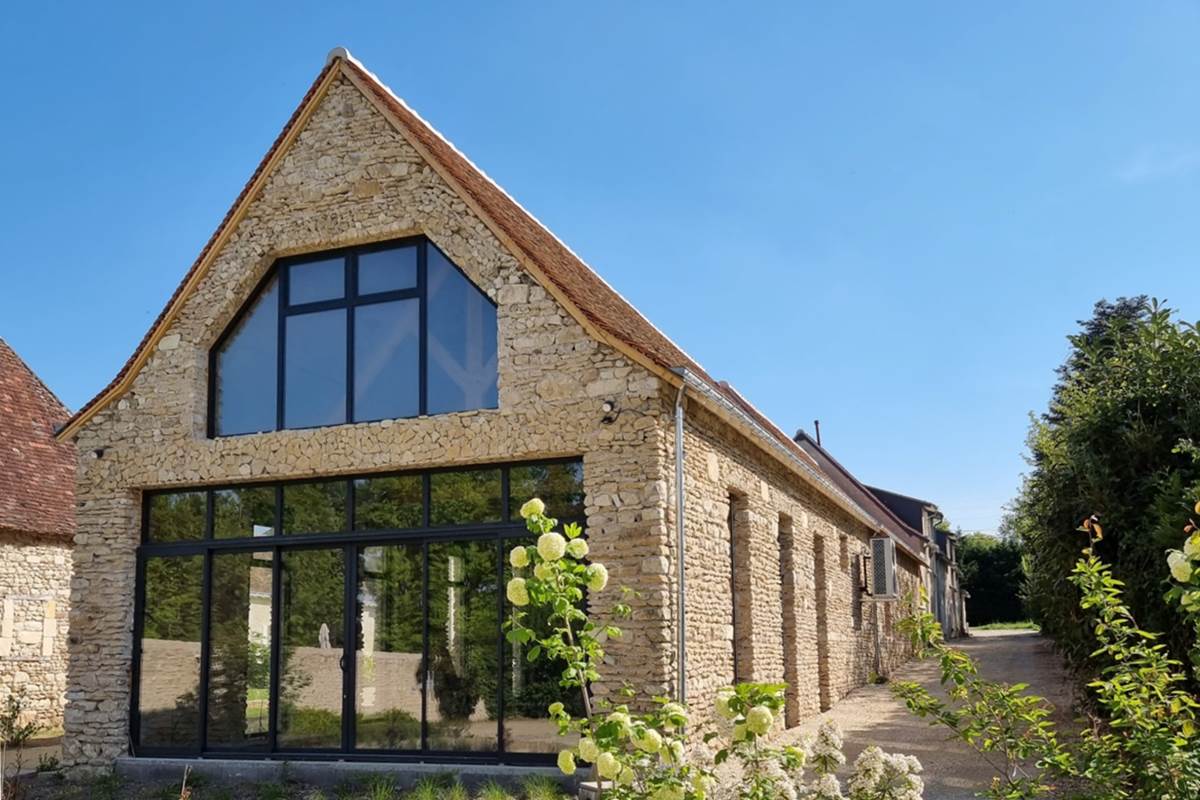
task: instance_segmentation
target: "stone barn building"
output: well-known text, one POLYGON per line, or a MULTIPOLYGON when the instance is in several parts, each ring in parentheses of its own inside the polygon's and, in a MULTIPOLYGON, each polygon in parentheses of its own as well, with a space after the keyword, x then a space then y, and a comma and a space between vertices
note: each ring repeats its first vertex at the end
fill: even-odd
POLYGON ((14 693, 20 698, 30 720, 43 729, 54 730, 62 725, 67 672, 68 611, 71 574, 71 547, 74 524, 75 451, 69 443, 56 441, 55 430, 68 419, 70 413, 4 340, 0 338, 0 703, 14 693))
MULTIPOLYGON (((872 538, 890 535, 878 513, 839 487, 813 458, 730 387, 712 378, 521 206, 345 51, 336 50, 141 344, 111 384, 74 416, 59 435, 78 450, 78 507, 65 762, 81 767, 108 766, 121 756, 201 755, 216 758, 548 763, 558 746, 545 707, 560 696, 555 667, 529 663, 502 638, 507 547, 526 536, 515 511, 524 500, 540 495, 555 516, 584 523, 594 556, 609 565, 613 583, 639 592, 601 691, 626 681, 645 693, 681 695, 704 717, 717 687, 742 679, 788 681, 788 725, 811 715, 907 655, 895 625, 899 598, 926 581, 924 545, 897 540, 892 570, 900 589, 888 597, 867 595, 863 560, 872 538)), ((594 600, 602 615, 620 594, 610 590, 594 600)))

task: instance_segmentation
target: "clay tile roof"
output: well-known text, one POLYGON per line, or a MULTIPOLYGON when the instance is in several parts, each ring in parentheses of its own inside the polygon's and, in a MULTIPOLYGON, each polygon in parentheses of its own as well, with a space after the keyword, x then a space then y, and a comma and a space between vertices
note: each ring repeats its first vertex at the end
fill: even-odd
POLYGON ((844 466, 803 430, 796 434, 795 442, 820 464, 822 469, 838 487, 880 522, 885 530, 907 550, 922 559, 927 538, 919 527, 915 528, 895 513, 892 507, 875 495, 875 491, 864 485, 844 466))
POLYGON ((72 444, 55 440, 55 429, 69 417, 69 411, 1 337, 0 340, 0 528, 64 538, 73 534, 75 521, 74 510, 75 451, 72 444))

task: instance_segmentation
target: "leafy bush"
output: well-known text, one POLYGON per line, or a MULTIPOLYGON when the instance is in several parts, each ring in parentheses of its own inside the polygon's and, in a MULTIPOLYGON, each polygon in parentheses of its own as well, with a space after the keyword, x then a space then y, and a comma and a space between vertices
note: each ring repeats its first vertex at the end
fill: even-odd
MULTIPOLYGON (((1193 800, 1200 795, 1200 744, 1197 740, 1197 716, 1200 704, 1188 689, 1188 673, 1157 635, 1139 627, 1125 599, 1125 586, 1096 552, 1105 532, 1094 515, 1081 525, 1089 540, 1067 579, 1078 593, 1080 617, 1100 645, 1092 654, 1097 676, 1087 684, 1096 712, 1082 729, 1062 738, 1050 718, 1052 708, 1044 699, 1028 693, 1024 684, 1011 685, 979 678, 976 666, 966 655, 942 643, 940 626, 926 613, 916 613, 902 622, 923 654, 937 657, 948 699, 942 700, 915 683, 900 683, 893 689, 912 712, 943 726, 996 767, 998 773, 987 795, 998 800, 1015 800, 1046 795, 1063 779, 1080 784, 1075 796, 1092 800, 1193 800)), ((1200 535, 1189 521, 1183 550, 1172 550, 1167 561, 1176 583, 1165 596, 1172 606, 1182 606, 1193 632, 1200 623, 1200 535)), ((1192 661, 1200 666, 1200 651, 1192 649, 1192 661)))
POLYGON ((1123 601, 1144 626, 1164 632, 1161 639, 1175 659, 1186 659, 1195 639, 1190 625, 1180 625, 1177 610, 1164 602, 1159 566, 1163 550, 1171 546, 1187 517, 1185 501, 1200 489, 1200 463, 1194 443, 1200 440, 1200 334, 1194 325, 1177 320, 1170 308, 1140 297, 1097 303, 1093 315, 1070 340, 1072 350, 1061 368, 1046 412, 1032 421, 1028 439, 1031 469, 1005 524, 1020 539, 1028 556, 1027 599, 1028 611, 1077 666, 1087 665, 1099 644, 1080 604, 1080 590, 1069 579, 1079 548, 1062 532, 1071 530, 1082 517, 1098 512, 1108 532, 1095 551, 1123 584, 1123 601))

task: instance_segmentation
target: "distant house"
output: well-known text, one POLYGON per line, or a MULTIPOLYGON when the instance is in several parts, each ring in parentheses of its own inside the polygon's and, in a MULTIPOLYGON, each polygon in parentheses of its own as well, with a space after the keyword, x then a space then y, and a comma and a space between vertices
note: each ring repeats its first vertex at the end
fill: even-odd
POLYGON ((871 492, 909 526, 920 529, 930 542, 930 560, 932 567, 932 581, 929 587, 931 610, 942 626, 944 635, 948 638, 963 635, 967 630, 964 596, 960 586, 957 559, 957 535, 946 529, 938 527, 944 516, 932 502, 874 487, 869 487, 871 492))
POLYGON ((43 728, 61 727, 66 684, 68 615, 74 511, 75 449, 68 443, 55 440, 55 429, 69 418, 69 412, 4 340, 0 338, 0 701, 15 691, 21 694, 34 721, 43 728))

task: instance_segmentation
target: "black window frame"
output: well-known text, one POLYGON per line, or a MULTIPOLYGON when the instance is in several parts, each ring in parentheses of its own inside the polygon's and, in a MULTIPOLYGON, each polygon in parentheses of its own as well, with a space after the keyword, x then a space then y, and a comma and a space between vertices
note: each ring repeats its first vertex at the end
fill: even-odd
MULTIPOLYGON (((357 421, 354 417, 355 309, 363 306, 414 299, 418 301, 418 412, 410 418, 428 415, 428 248, 437 246, 423 234, 371 243, 285 257, 274 262, 209 350, 206 427, 207 438, 224 438, 287 430, 300 430, 379 421, 388 417, 357 421), (218 356, 262 294, 278 277, 277 299, 275 427, 269 430, 226 433, 217 433, 218 401, 218 356), (286 330, 288 317, 330 310, 345 310, 346 336, 345 417, 342 421, 321 425, 289 427, 285 425, 286 345, 286 330), (358 259, 361 255, 405 247, 415 247, 417 251, 416 285, 412 288, 364 294, 358 293, 358 259), (291 305, 290 300, 290 270, 292 266, 328 260, 343 257, 345 288, 341 298, 291 305)), ((495 310, 498 304, 439 248, 443 260, 462 275, 495 310)), ((467 412, 481 409, 460 409, 467 412)))
MULTIPOLYGON (((496 545, 498 622, 502 624, 508 609, 504 590, 508 543, 530 536, 510 493, 510 468, 560 464, 582 465, 582 457, 570 456, 532 461, 477 464, 426 469, 309 477, 267 482, 245 482, 182 486, 142 491, 141 537, 137 550, 132 662, 129 709, 131 755, 153 757, 188 757, 212 759, 347 761, 412 763, 418 762, 506 764, 521 766, 547 766, 555 763, 556 753, 508 752, 506 748, 505 715, 507 669, 504 635, 497 627, 497 735, 495 751, 449 751, 428 749, 425 714, 419 750, 358 749, 355 745, 356 646, 359 632, 356 601, 359 549, 368 546, 420 543, 424 557, 425 659, 429 648, 428 562, 431 543, 463 541, 494 541, 496 545), (291 549, 342 548, 346 566, 344 584, 343 703, 340 749, 279 749, 277 741, 279 722, 279 685, 281 662, 282 553, 291 549), (210 665, 212 563, 217 553, 271 551, 272 578, 270 664, 270 713, 266 749, 208 748, 207 742, 210 665), (198 746, 194 748, 142 746, 140 742, 140 701, 147 561, 152 558, 202 555, 200 670, 197 703, 198 746), (431 479, 434 474, 472 471, 500 470, 501 518, 498 522, 458 525, 432 525, 430 515, 431 479), (354 530, 356 480, 364 479, 419 475, 422 483, 421 526, 364 531, 354 530), (329 481, 345 481, 347 494, 345 530, 340 532, 283 534, 284 486, 329 481), (269 537, 214 538, 215 494, 221 490, 263 485, 275 489, 275 533, 269 537), (152 497, 196 490, 205 494, 204 536, 200 539, 155 542, 148 539, 152 497)), ((579 514, 561 519, 562 524, 586 523, 582 505, 579 514)), ((429 670, 422 675, 423 706, 428 702, 429 670)))

